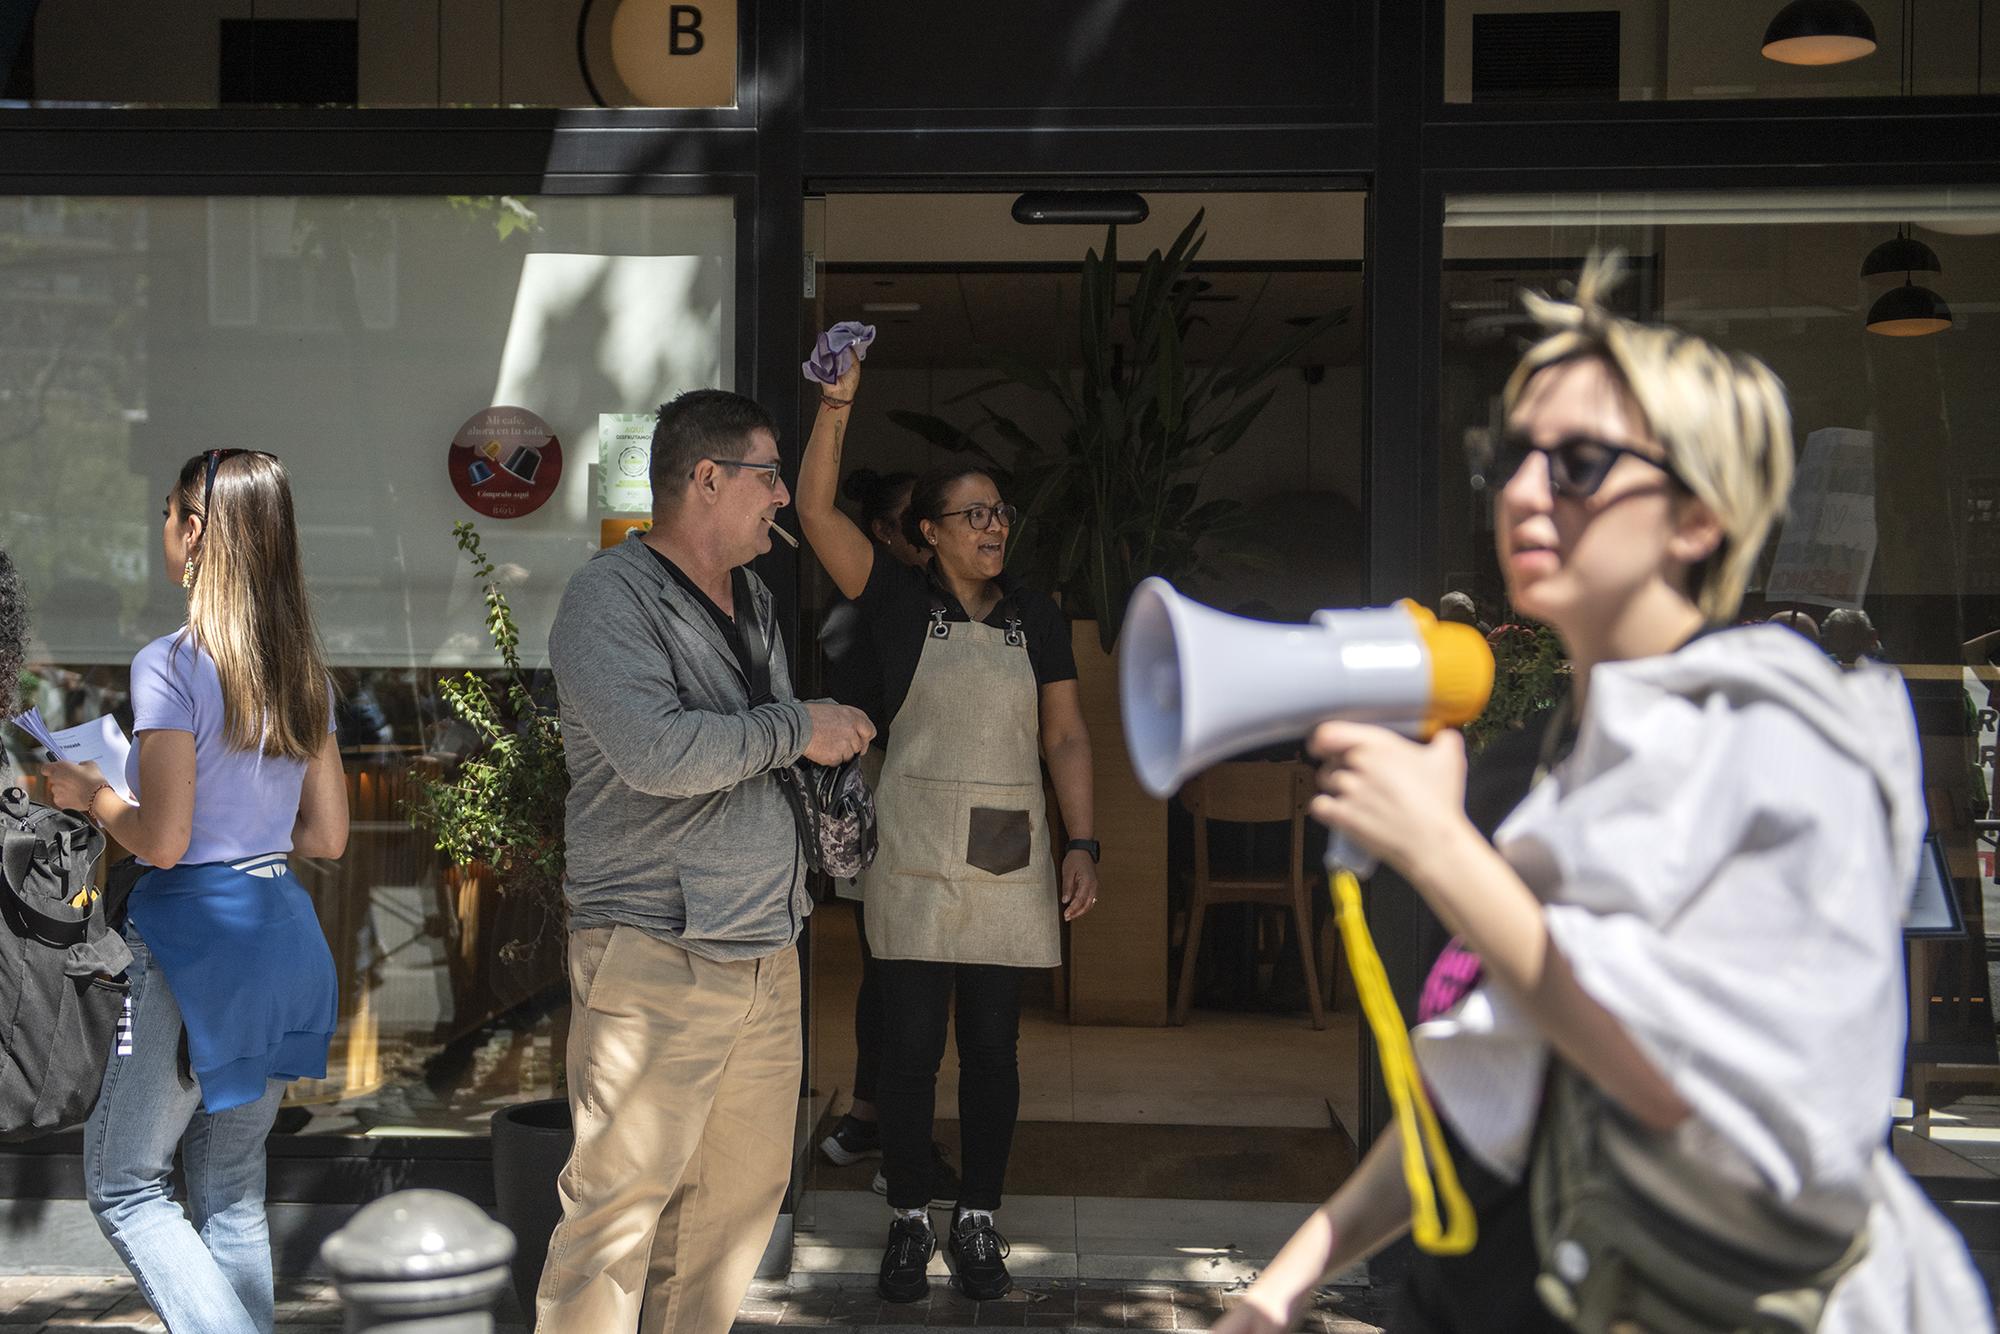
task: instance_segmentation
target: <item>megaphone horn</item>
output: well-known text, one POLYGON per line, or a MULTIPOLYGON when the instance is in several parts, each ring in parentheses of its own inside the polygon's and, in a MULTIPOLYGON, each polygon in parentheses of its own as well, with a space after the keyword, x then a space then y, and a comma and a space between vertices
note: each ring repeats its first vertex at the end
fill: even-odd
POLYGON ((1135 588, 1121 634, 1121 704, 1128 749, 1142 786, 1155 797, 1167 797, 1192 776, 1234 753, 1302 737, 1321 721, 1338 718, 1379 723, 1417 734, 1471 721, 1486 707, 1494 671, 1490 648, 1474 628, 1440 621, 1413 602, 1372 609, 1320 611, 1308 624, 1278 624, 1230 615, 1183 597, 1164 579, 1150 577, 1135 588))

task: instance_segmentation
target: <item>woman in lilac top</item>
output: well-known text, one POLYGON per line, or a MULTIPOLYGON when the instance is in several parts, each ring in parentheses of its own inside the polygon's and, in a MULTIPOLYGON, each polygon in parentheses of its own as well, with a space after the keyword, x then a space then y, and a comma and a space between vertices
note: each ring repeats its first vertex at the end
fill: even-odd
POLYGON ((56 804, 85 812, 148 868, 129 898, 130 1032, 108 1063, 103 1090, 85 1129, 85 1184, 94 1215, 169 1329, 214 1334, 267 1334, 273 1327, 273 1277, 264 1207, 265 1143, 287 1082, 323 1076, 336 1014, 335 969, 309 897, 288 871, 288 854, 337 858, 347 843, 348 813, 338 749, 331 731, 330 684, 305 590, 289 484, 279 460, 260 451, 212 450, 185 463, 167 500, 163 540, 169 571, 188 591, 188 624, 142 648, 131 666, 135 745, 125 778, 140 804, 127 804, 94 767, 57 763, 47 771, 56 804), (187 1213, 173 1198, 171 1172, 177 1149, 186 1168, 187 1213))

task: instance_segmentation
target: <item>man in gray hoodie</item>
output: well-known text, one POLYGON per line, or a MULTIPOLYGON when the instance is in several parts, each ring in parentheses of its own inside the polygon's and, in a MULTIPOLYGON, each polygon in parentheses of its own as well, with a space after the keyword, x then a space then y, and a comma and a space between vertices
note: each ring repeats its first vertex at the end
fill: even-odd
POLYGON ((638 1330, 714 1334, 727 1330, 768 1239, 788 1179, 801 1063, 797 938, 809 909, 802 852, 774 770, 801 758, 837 764, 864 750, 874 731, 859 709, 795 699, 768 589, 745 566, 770 547, 773 517, 789 502, 772 421, 754 401, 723 390, 691 390, 661 408, 652 446, 653 528, 596 554, 570 580, 549 637, 572 785, 566 813, 568 962, 573 1008, 566 1063, 576 1145, 559 1181, 564 1216, 551 1239, 536 1306, 540 1334, 602 1334, 638 1330), (755 703, 754 647, 768 641, 769 701, 755 703))

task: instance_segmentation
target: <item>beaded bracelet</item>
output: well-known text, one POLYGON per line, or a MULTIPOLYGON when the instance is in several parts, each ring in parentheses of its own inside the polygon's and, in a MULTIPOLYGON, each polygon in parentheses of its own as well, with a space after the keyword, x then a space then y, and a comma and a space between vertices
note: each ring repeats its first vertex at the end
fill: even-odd
POLYGON ((109 782, 100 782, 93 790, 84 804, 83 812, 90 823, 100 830, 105 830, 105 822, 97 816, 94 809, 96 797, 104 791, 113 789, 109 782))

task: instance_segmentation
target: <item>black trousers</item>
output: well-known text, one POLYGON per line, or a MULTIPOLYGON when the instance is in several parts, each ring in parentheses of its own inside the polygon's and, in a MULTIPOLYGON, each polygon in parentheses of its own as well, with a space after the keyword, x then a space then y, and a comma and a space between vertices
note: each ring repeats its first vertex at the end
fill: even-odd
POLYGON ((855 1002, 854 1025, 856 1059, 852 1096, 855 1100, 872 1103, 876 1102, 881 1056, 881 1036, 882 1012, 880 978, 866 935, 864 901, 853 900, 861 954, 861 979, 855 1002))
POLYGON ((883 1014, 881 1060, 877 1099, 889 1205, 899 1209, 925 1208, 931 1199, 936 1082, 955 992, 963 1178, 960 1207, 992 1210, 999 1207, 1020 1100, 1017 1053, 1023 968, 901 960, 876 960, 883 1014))

